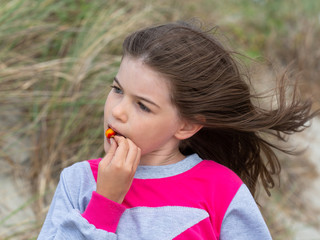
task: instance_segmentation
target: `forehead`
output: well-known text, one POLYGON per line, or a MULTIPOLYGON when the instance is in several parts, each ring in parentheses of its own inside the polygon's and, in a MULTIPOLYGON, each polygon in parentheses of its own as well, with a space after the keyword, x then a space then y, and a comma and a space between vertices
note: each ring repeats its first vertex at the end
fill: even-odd
POLYGON ((125 91, 131 93, 140 97, 146 97, 156 103, 162 104, 167 103, 165 104, 171 103, 171 94, 169 84, 169 80, 162 76, 159 72, 155 71, 147 65, 141 60, 126 56, 122 60, 117 77, 121 85, 125 91))

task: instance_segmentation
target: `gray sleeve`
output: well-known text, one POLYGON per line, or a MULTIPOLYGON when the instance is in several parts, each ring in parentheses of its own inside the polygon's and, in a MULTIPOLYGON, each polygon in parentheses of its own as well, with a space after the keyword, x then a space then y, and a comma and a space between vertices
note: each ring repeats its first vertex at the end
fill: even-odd
MULTIPOLYGON (((95 226, 89 223, 86 219, 81 216, 79 204, 75 196, 81 191, 77 185, 69 189, 66 179, 74 178, 79 175, 83 174, 83 169, 81 173, 80 163, 77 166, 65 169, 61 172, 60 180, 55 193, 48 213, 37 240, 60 240, 64 239, 77 240, 98 240, 100 239, 113 240, 117 239, 117 235, 100 229, 95 228, 95 226)), ((72 181, 76 184, 76 181, 72 181)))
POLYGON ((268 240, 272 238, 265 222, 255 201, 247 187, 243 184, 239 189, 229 206, 224 217, 221 228, 220 239, 223 240, 252 240, 256 239, 263 240, 268 240))

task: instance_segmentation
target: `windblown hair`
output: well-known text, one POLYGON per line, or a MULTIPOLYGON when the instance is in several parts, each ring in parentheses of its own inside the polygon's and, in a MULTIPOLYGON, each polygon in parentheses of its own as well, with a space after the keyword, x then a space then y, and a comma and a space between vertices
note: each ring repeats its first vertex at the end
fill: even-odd
POLYGON ((311 102, 298 100, 296 88, 292 98, 288 104, 283 80, 278 95, 279 103, 276 110, 267 110, 253 104, 251 100, 255 97, 250 91, 250 86, 245 75, 240 72, 239 63, 235 61, 234 53, 226 49, 217 39, 212 31, 205 31, 195 25, 184 22, 176 22, 148 28, 137 31, 127 37, 123 44, 123 57, 127 56, 142 60, 147 65, 167 78, 172 91, 172 101, 183 119, 205 125, 200 131, 190 138, 181 142, 180 151, 186 155, 197 153, 202 159, 211 159, 232 169, 244 182, 254 196, 258 179, 260 179, 266 192, 270 194, 269 189, 274 187, 274 180, 272 176, 280 173, 280 164, 275 149, 288 153, 290 152, 276 145, 265 137, 272 134, 284 142, 284 134, 290 134, 303 130, 306 124, 316 113, 311 114, 311 102))

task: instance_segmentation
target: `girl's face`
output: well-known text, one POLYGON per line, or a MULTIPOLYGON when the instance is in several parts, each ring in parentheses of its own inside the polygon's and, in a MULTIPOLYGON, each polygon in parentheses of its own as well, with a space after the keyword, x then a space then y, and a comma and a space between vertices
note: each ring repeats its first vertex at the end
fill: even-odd
MULTIPOLYGON (((170 98, 170 92, 167 80, 159 74, 146 65, 141 60, 128 57, 124 57, 120 66, 119 71, 115 78, 110 92, 105 103, 104 114, 104 129, 112 128, 118 134, 130 139, 140 148, 143 156, 147 154, 159 154, 170 151, 177 151, 179 140, 175 137, 176 132, 180 129, 182 122, 179 117, 176 109, 172 104, 170 98)), ((109 141, 105 140, 104 145, 106 153, 110 146, 109 141)))

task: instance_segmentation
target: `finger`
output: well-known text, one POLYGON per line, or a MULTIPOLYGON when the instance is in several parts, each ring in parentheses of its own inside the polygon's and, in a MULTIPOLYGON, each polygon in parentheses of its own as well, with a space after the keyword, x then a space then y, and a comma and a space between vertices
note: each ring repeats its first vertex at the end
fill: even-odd
POLYGON ((130 140, 129 143, 130 146, 126 164, 128 164, 127 168, 131 170, 131 174, 132 178, 134 176, 138 166, 140 162, 141 154, 141 149, 138 147, 130 140))
POLYGON ((114 156, 117 148, 117 144, 112 138, 111 140, 111 145, 108 151, 105 156, 100 162, 102 165, 108 165, 114 156))
POLYGON ((134 167, 138 153, 138 147, 129 139, 128 138, 129 149, 126 161, 127 165, 128 163, 129 165, 134 167))
POLYGON ((129 149, 129 145, 127 139, 123 138, 125 137, 119 137, 118 135, 116 139, 115 137, 115 141, 117 142, 118 148, 117 148, 113 158, 113 161, 117 161, 119 163, 121 162, 123 164, 125 163, 129 149))
POLYGON ((114 156, 115 153, 117 149, 118 145, 113 139, 110 139, 111 145, 106 155, 109 156, 114 156))
POLYGON ((118 145, 118 142, 122 140, 122 139, 126 139, 122 136, 114 135, 111 139, 115 140, 115 141, 118 145))
POLYGON ((138 151, 136 157, 133 167, 134 172, 135 172, 140 162, 141 156, 141 150, 138 146, 138 151))

